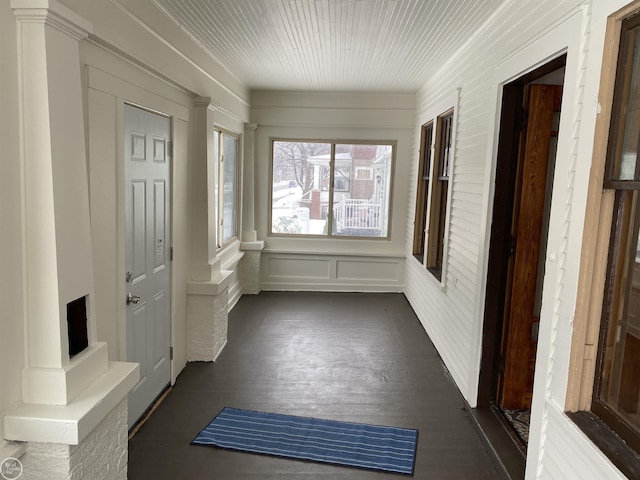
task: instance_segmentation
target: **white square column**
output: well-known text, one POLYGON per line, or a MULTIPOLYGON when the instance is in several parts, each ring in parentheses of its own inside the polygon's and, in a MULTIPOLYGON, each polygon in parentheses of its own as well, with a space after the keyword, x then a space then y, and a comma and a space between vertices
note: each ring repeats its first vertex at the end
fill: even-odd
MULTIPOLYGON (((122 362, 108 362, 107 345, 97 341, 96 328, 88 185, 79 49, 79 42, 93 30, 91 24, 54 0, 12 0, 11 6, 17 19, 20 128, 23 206, 26 319, 26 363, 22 378, 23 403, 4 417, 5 437, 9 440, 28 442, 24 465, 29 463, 29 445, 36 442, 48 445, 80 445, 119 404, 126 411, 126 395, 139 379, 138 364, 122 362), (77 352, 70 353, 69 317, 78 319, 83 332, 86 316, 86 336, 77 352), (74 316, 74 306, 81 304, 83 313, 74 316)), ((77 455, 72 463, 81 464, 89 461, 84 455, 77 455)), ((27 478, 36 473, 24 471, 27 478)))
POLYGON ((254 123, 247 123, 244 130, 243 169, 242 210, 243 229, 240 247, 245 253, 240 265, 240 274, 243 294, 257 294, 261 291, 260 284, 260 275, 261 253, 265 244, 263 240, 258 240, 255 225, 255 132, 258 126, 254 123))
POLYGON ((214 120, 215 108, 208 97, 199 97, 194 102, 194 126, 195 130, 194 141, 195 151, 190 164, 191 220, 191 279, 187 285, 187 310, 189 331, 188 344, 188 361, 214 361, 227 343, 228 309, 228 288, 232 278, 232 271, 222 270, 217 255, 217 206, 218 198, 217 193, 218 167, 214 152, 214 120))

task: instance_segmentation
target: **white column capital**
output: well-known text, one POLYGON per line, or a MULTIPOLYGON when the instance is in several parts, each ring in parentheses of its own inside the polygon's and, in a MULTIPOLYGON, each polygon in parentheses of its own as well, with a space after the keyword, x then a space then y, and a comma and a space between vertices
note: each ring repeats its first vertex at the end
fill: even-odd
POLYGON ((245 131, 254 131, 257 129, 258 125, 257 123, 245 123, 244 127, 245 131))
POLYGON ((11 6, 15 15, 20 22, 27 23, 40 23, 48 25, 74 38, 78 41, 85 38, 93 32, 93 25, 82 17, 55 0, 11 0, 11 6))
POLYGON ((195 107, 204 107, 208 108, 211 104, 211 97, 204 97, 198 96, 200 97, 195 97, 193 101, 195 107))

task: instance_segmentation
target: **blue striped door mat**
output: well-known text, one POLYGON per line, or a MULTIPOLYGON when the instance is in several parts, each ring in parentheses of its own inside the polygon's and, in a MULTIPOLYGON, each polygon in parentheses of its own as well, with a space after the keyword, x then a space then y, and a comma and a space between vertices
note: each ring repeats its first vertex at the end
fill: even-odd
POLYGON ((414 466, 417 443, 418 431, 413 429, 379 426, 244 410, 225 407, 198 435, 191 443, 197 445, 212 446, 241 451, 357 467, 412 475, 414 466))

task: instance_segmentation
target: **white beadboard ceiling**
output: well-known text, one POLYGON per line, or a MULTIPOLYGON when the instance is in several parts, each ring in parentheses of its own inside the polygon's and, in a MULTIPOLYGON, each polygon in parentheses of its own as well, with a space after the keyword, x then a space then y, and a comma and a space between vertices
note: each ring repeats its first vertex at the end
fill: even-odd
POLYGON ((269 90, 414 92, 457 51, 505 0, 153 0, 156 6, 180 26, 195 43, 226 68, 250 89, 269 90))

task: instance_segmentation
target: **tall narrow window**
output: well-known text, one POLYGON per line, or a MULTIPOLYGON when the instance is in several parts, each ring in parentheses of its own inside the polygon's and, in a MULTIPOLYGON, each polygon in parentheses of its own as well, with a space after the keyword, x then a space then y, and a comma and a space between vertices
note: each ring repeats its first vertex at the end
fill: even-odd
POLYGON ((389 238, 392 169, 395 143, 341 143, 274 140, 272 147, 271 232, 275 235, 312 235, 332 237, 389 238))
POLYGON ((444 251, 446 224, 447 200, 448 196, 453 125, 453 111, 451 110, 437 118, 436 128, 435 161, 433 168, 432 190, 431 194, 426 265, 436 278, 441 280, 442 274, 444 251))
POLYGON ((238 184, 239 178, 238 171, 238 138, 222 131, 214 131, 214 153, 217 157, 218 161, 218 229, 218 245, 220 248, 238 235, 238 184))
POLYGON ((640 17, 635 16, 623 23, 614 96, 607 160, 607 173, 604 186, 616 192, 611 232, 606 289, 598 350, 598 364, 593 395, 592 410, 638 452, 640 451, 640 246, 638 241, 640 225, 640 163, 638 159, 640 136, 640 17))
POLYGON ((431 121, 422 126, 421 132, 420 151, 420 158, 418 168, 418 181, 416 199, 414 226, 414 232, 413 255, 422 263, 424 263, 424 257, 426 233, 426 219, 428 191, 430 176, 432 150, 433 134, 433 121, 431 121))

